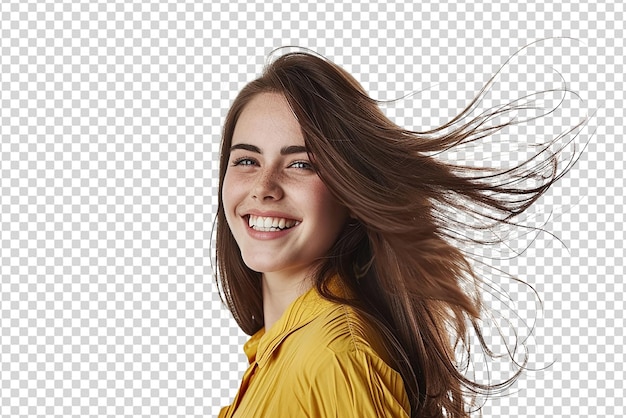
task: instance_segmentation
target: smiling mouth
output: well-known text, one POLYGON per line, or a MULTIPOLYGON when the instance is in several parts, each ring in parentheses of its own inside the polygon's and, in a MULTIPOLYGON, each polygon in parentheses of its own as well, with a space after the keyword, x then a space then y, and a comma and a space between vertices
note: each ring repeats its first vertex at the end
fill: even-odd
POLYGON ((300 224, 300 222, 293 219, 282 218, 272 217, 265 217, 252 215, 248 215, 248 226, 252 229, 263 232, 273 232, 280 231, 292 228, 300 224))

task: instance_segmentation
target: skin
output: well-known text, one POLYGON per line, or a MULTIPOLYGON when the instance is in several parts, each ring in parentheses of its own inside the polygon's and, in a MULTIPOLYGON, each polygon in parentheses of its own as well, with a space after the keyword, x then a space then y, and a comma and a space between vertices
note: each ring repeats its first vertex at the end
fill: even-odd
POLYGON ((299 125, 285 98, 278 93, 262 93, 253 98, 243 110, 236 124, 233 136, 229 162, 225 177, 222 198, 227 222, 240 249, 244 261, 249 268, 262 273, 262 281, 265 329, 269 329, 293 301, 312 286, 311 273, 336 240, 348 217, 347 209, 339 205, 315 171, 304 146, 304 139, 299 125), (249 215, 285 219, 284 225, 293 227, 281 230, 260 230, 249 227, 249 215))

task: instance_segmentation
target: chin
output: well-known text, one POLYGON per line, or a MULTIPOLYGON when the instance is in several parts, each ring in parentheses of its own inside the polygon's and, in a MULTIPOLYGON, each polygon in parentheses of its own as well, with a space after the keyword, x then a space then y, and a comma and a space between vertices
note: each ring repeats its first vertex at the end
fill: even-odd
POLYGON ((272 260, 271 257, 253 257, 241 255, 246 266, 250 269, 256 272, 262 273, 276 271, 281 269, 279 265, 277 265, 276 260, 272 260))
POLYGON ((253 271, 263 274, 272 273, 288 273, 294 276, 300 276, 304 271, 309 270, 300 263, 294 262, 282 262, 276 259, 275 255, 271 255, 268 257, 243 257, 243 260, 246 266, 253 271))

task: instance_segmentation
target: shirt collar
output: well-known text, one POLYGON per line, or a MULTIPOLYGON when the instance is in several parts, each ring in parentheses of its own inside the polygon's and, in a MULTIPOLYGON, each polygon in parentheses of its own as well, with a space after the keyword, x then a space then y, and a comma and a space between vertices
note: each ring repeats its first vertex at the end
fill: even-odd
MULTIPOLYGON (((247 341, 244 346, 244 351, 251 365, 255 360, 259 368, 263 367, 271 357, 273 353, 290 334, 308 324, 333 303, 321 297, 316 288, 312 288, 292 302, 280 318, 266 333, 263 327, 247 341)), ((340 285, 339 280, 331 280, 331 286, 333 293, 337 292, 340 285)))

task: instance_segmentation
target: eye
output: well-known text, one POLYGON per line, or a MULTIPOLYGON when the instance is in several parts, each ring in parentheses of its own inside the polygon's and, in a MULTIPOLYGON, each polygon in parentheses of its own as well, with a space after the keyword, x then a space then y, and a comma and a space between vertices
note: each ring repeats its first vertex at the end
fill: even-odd
POLYGON ((232 163, 233 166, 252 166, 257 164, 256 160, 253 159, 248 157, 243 157, 241 158, 235 159, 232 163))
POLYGON ((289 167, 294 168, 308 170, 312 170, 314 169, 312 164, 310 162, 306 161, 295 161, 297 162, 293 162, 289 167))

